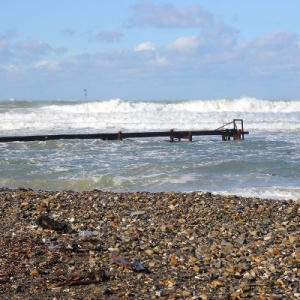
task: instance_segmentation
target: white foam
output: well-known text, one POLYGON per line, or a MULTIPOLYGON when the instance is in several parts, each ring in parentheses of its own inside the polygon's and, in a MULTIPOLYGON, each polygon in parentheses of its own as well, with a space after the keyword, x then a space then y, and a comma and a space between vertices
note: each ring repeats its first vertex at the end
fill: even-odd
POLYGON ((198 100, 158 102, 152 101, 126 101, 119 99, 115 99, 104 101, 76 102, 59 102, 55 101, 41 102, 29 102, 15 101, 13 108, 10 101, 0 103, 0 112, 1 120, 0 129, 1 135, 16 134, 28 134, 39 133, 48 134, 62 132, 83 132, 136 131, 167 130, 171 129, 188 130, 214 129, 237 118, 244 119, 245 130, 254 131, 300 131, 300 101, 271 101, 245 97, 238 99, 198 100))
POLYGON ((216 191, 213 193, 224 195, 236 195, 246 197, 255 197, 263 199, 287 200, 291 199, 292 200, 296 200, 300 199, 300 186, 296 187, 277 186, 274 186, 270 187, 262 187, 240 188, 232 189, 225 191, 216 191))
POLYGON ((160 101, 126 101, 119 99, 115 99, 104 101, 82 102, 77 104, 73 102, 69 104, 67 102, 63 105, 54 105, 46 106, 43 108, 47 110, 64 111, 70 113, 86 113, 87 109, 94 113, 131 112, 161 112, 159 111, 170 112, 252 112, 277 113, 300 112, 300 101, 280 101, 262 100, 254 98, 249 98, 245 97, 238 99, 228 99, 206 100, 166 101, 158 102, 160 101))

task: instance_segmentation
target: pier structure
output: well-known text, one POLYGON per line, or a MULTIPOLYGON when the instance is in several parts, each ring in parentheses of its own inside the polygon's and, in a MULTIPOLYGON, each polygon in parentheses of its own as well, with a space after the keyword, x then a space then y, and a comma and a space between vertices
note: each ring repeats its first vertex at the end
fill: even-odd
POLYGON ((39 135, 2 136, 0 136, 0 142, 18 142, 41 141, 55 140, 66 139, 90 139, 113 140, 122 140, 128 138, 139 138, 162 137, 168 137, 170 142, 181 141, 181 139, 185 139, 192 142, 194 136, 221 136, 222 141, 229 141, 230 139, 237 140, 244 140, 244 135, 250 133, 244 130, 243 119, 234 119, 232 122, 225 124, 217 129, 213 130, 203 130, 181 131, 170 129, 172 130, 166 131, 142 132, 124 132, 120 131, 116 133, 97 133, 61 134, 39 135), (230 125, 234 128, 224 128, 230 125))

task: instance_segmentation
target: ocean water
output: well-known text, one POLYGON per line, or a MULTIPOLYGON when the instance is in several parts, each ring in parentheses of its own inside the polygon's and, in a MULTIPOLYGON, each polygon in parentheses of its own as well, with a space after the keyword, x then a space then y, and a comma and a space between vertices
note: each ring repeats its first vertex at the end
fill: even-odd
POLYGON ((275 101, 245 97, 238 99, 192 100, 180 101, 129 101, 118 99, 91 101, 0 101, 0 136, 76 133, 131 132, 144 131, 193 130, 213 130, 235 119, 244 119, 244 130, 250 131, 243 141, 221 141, 221 137, 194 137, 192 142, 185 141, 170 143, 167 138, 151 138, 125 139, 121 141, 85 140, 70 140, 0 143, 0 187, 58 190, 70 189, 79 191, 95 189, 118 192, 125 191, 147 191, 151 192, 164 191, 197 191, 265 198, 295 200, 300 198, 300 101, 290 100, 275 101))

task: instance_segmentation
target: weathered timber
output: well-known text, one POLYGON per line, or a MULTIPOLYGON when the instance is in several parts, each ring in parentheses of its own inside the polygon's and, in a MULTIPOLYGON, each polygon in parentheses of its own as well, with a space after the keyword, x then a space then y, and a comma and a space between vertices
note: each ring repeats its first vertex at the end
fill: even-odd
MULTIPOLYGON (((120 140, 128 138, 138 138, 161 137, 170 137, 170 140, 175 139, 187 139, 192 142, 192 136, 220 136, 225 137, 225 140, 249 133, 244 131, 239 133, 237 129, 229 129, 227 130, 213 130, 191 131, 173 131, 175 130, 167 131, 143 132, 129 132, 107 133, 85 134, 68 134, 42 135, 20 136, 8 136, 0 137, 0 142, 14 142, 45 141, 49 140, 72 139, 90 139, 113 140, 120 140)), ((240 138, 234 138, 237 139, 242 139, 240 138)))
POLYGON ((168 137, 172 143, 176 138, 179 142, 182 139, 187 139, 192 142, 193 136, 221 136, 223 141, 231 140, 229 139, 233 138, 235 140, 244 140, 244 135, 250 133, 244 130, 243 123, 243 119, 234 119, 231 123, 226 124, 215 130, 210 130, 176 131, 172 129, 169 131, 140 132, 124 132, 124 133, 120 131, 116 133, 97 133, 89 134, 85 133, 77 134, 61 134, 41 135, 19 136, 4 136, 0 137, 0 142, 18 142, 41 141, 53 140, 68 139, 90 139, 113 140, 120 140, 128 138, 138 138, 161 137, 168 137), (221 129, 230 124, 233 124, 233 129, 221 129), (238 122, 241 128, 238 130, 238 122))

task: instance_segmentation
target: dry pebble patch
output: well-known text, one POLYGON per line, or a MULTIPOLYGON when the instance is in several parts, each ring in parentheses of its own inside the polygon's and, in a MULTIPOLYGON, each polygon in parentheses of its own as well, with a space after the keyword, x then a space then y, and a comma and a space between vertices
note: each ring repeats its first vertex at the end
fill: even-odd
POLYGON ((214 195, 210 193, 195 192, 189 193, 166 192, 156 193, 139 192, 135 193, 114 193, 95 190, 84 192, 65 191, 55 192, 24 189, 13 190, 2 188, 0 192, 0 299, 262 299, 300 299, 300 205, 299 201, 279 201, 264 199, 214 195))

